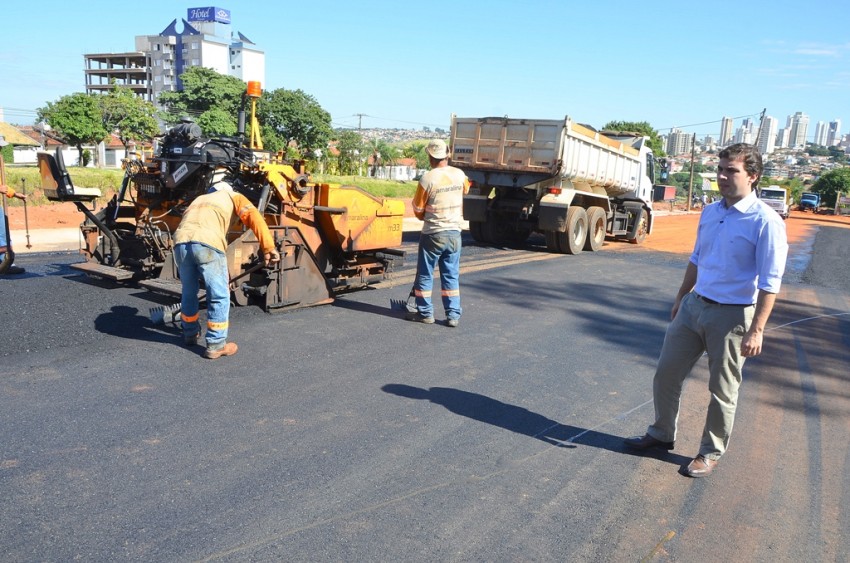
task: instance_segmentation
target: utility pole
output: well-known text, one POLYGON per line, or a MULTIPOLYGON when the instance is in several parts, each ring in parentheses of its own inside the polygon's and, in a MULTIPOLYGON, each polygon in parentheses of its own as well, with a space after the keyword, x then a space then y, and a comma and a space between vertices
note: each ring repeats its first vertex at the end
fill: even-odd
POLYGON ((687 210, 691 211, 692 206, 693 192, 694 166, 695 156, 695 145, 696 133, 693 133, 692 141, 691 162, 688 196, 688 201, 687 210))
POLYGON ((353 114, 359 118, 358 125, 358 130, 362 130, 362 117, 367 116, 368 118, 368 115, 360 113, 356 114, 353 114))
POLYGON ((766 112, 766 108, 763 109, 760 115, 760 122, 755 142, 756 146, 758 147, 761 141, 761 139, 763 124, 766 112))

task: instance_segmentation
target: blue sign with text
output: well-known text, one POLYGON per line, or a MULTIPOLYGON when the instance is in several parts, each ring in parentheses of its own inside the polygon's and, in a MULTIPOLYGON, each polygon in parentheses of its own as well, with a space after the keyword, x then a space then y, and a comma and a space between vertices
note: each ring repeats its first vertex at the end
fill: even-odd
POLYGON ((221 8, 213 7, 201 7, 197 8, 189 8, 187 11, 187 20, 190 22, 194 21, 207 22, 216 22, 230 24, 231 22, 231 18, 230 11, 221 8))

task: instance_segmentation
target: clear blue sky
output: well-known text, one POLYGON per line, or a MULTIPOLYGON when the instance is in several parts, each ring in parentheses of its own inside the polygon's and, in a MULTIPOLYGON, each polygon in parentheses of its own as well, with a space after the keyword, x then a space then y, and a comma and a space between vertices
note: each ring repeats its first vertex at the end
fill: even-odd
POLYGON ((817 0, 798 2, 772 0, 703 2, 530 0, 457 0, 453 2, 229 0, 214 3, 154 0, 133 3, 97 0, 74 2, 50 0, 13 2, 4 0, 2 13, 3 43, 0 47, 0 100, 7 122, 32 124, 35 109, 64 95, 84 90, 84 53, 133 51, 135 36, 159 34, 172 20, 185 18, 188 7, 215 6, 231 10, 232 25, 266 53, 266 89, 302 89, 331 114, 334 126, 345 127, 365 127, 448 127, 451 115, 556 118, 567 116, 598 128, 610 120, 647 121, 663 134, 673 126, 702 135, 718 135, 722 116, 755 117, 764 109, 784 127, 787 116, 800 110, 810 116, 809 140, 818 121, 842 120, 842 134, 850 131, 850 2, 817 0))

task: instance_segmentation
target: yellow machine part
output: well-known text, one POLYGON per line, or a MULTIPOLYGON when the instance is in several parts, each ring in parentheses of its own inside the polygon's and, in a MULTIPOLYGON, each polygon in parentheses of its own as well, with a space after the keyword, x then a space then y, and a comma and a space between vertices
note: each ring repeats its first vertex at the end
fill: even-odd
MULTIPOLYGON (((404 213, 404 201, 378 198, 355 186, 345 186, 323 185, 319 195, 320 205, 335 209, 346 209, 345 213, 340 214, 330 213, 330 219, 343 251, 366 251, 397 247, 402 243, 402 224, 404 213)), ((322 221, 323 227, 326 221, 322 221)))
MULTIPOLYGON (((261 168, 266 174, 281 200, 291 203, 290 212, 300 211, 304 219, 314 218, 326 241, 347 252, 369 251, 398 247, 402 241, 404 206, 403 201, 375 197, 357 186, 344 186, 336 184, 312 184, 304 187, 302 197, 296 197, 293 183, 307 177, 298 174, 290 165, 272 163, 262 163, 261 168)), ((306 231, 304 236, 310 239, 312 235, 306 231)), ((283 223, 293 223, 291 218, 283 223)))

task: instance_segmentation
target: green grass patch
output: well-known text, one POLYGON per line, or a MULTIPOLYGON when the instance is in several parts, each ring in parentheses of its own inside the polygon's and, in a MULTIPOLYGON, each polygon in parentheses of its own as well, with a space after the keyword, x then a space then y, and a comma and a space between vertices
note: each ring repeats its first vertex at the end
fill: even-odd
POLYGON ((416 190, 417 182, 413 181, 406 181, 386 180, 360 176, 339 176, 323 174, 311 174, 312 181, 323 183, 334 183, 346 185, 353 185, 358 187, 377 197, 398 198, 411 198, 416 190))
MULTIPOLYGON (((102 197, 97 199, 99 203, 105 203, 113 194, 119 191, 123 175, 123 170, 117 169, 98 169, 75 167, 69 167, 68 171, 75 186, 84 187, 95 187, 101 189, 102 197)), ((25 192, 28 196, 28 205, 42 205, 51 203, 44 195, 41 184, 41 178, 37 166, 6 166, 6 173, 7 185, 20 192, 25 192)), ((23 205, 22 201, 16 198, 7 199, 7 204, 14 206, 23 205)))

